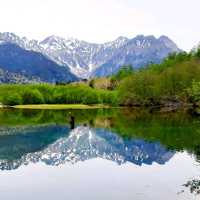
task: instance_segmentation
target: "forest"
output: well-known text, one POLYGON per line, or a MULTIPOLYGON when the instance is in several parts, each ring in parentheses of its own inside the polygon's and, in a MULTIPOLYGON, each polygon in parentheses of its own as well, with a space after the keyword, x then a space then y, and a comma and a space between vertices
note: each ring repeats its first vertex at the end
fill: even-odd
POLYGON ((0 85, 0 101, 3 105, 7 105, 11 106, 16 105, 47 104, 84 104, 89 105, 102 104, 114 106, 144 106, 165 105, 178 104, 198 106, 200 101, 200 49, 189 53, 183 52, 171 54, 159 64, 150 64, 139 69, 134 69, 134 66, 127 65, 121 67, 117 74, 108 77, 96 78, 87 81, 83 81, 67 84, 56 84, 56 85, 44 83, 32 84, 4 84, 0 85))

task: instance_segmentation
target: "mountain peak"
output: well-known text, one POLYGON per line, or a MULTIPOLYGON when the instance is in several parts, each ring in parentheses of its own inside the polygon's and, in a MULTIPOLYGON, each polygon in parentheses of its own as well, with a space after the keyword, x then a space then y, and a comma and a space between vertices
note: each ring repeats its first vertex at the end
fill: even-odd
POLYGON ((0 40, 2 40, 6 42, 14 42, 20 39, 18 36, 13 33, 9 32, 1 32, 0 35, 0 40))
POLYGON ((46 43, 57 42, 57 43, 71 40, 77 40, 72 37, 70 37, 64 38, 59 36, 53 35, 47 37, 39 43, 43 44, 41 43, 46 43))
POLYGON ((122 65, 129 64, 137 68, 147 65, 150 62, 158 63, 162 61, 169 53, 180 51, 175 43, 166 36, 162 36, 157 39, 152 35, 145 36, 143 35, 137 35, 135 38, 129 39, 126 37, 121 36, 112 41, 103 44, 99 44, 91 43, 76 39, 71 37, 65 38, 56 35, 52 35, 39 42, 35 40, 29 40, 25 37, 21 38, 16 35, 12 33, 7 32, 5 33, 0 33, 0 45, 4 43, 12 43, 17 45, 26 50, 29 50, 41 53, 55 62, 60 65, 70 68, 71 72, 77 76, 82 78, 86 78, 97 75, 98 76, 110 75, 110 73, 115 73, 122 65))
POLYGON ((42 41, 39 43, 45 50, 50 51, 55 51, 67 49, 70 47, 71 50, 75 45, 73 45, 79 43, 79 41, 78 40, 71 37, 70 37, 66 39, 59 36, 51 35, 53 36, 50 36, 46 38, 42 41))
POLYGON ((158 40, 162 42, 166 45, 166 47, 173 49, 179 52, 180 50, 176 44, 168 37, 164 35, 160 36, 158 40))
POLYGON ((0 35, 6 37, 18 37, 18 36, 11 32, 1 32, 0 35))
POLYGON ((65 39, 54 35, 50 35, 52 36, 49 36, 40 42, 40 44, 47 44, 51 45, 51 44, 60 42, 61 41, 65 39))
POLYGON ((116 40, 117 41, 123 41, 128 40, 128 38, 123 36, 119 36, 116 40))
POLYGON ((158 38, 161 40, 171 40, 168 36, 164 35, 162 35, 158 38))
POLYGON ((176 44, 167 36, 163 35, 159 37, 158 40, 163 42, 166 43, 171 43, 176 44))

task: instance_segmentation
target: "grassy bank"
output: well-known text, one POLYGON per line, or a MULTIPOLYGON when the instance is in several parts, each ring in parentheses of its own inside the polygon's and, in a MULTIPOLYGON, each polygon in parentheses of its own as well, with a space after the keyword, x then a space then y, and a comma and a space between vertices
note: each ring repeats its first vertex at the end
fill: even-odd
POLYGON ((38 105, 20 105, 12 106, 13 108, 22 109, 38 109, 51 110, 55 110, 53 109, 57 110, 70 109, 92 109, 105 108, 109 108, 109 106, 107 105, 91 105, 75 104, 64 104, 66 105, 62 104, 40 104, 38 105))

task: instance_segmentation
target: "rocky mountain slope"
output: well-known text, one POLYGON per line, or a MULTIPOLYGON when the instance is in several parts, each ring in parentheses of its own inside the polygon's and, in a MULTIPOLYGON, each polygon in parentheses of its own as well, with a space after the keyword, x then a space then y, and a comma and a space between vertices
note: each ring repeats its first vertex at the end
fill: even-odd
POLYGON ((34 82, 48 82, 52 83, 59 82, 68 82, 78 80, 78 78, 73 74, 70 71, 67 67, 61 66, 56 63, 42 54, 34 51, 26 50, 19 46, 15 44, 11 43, 5 43, 0 45, 0 65, 1 70, 0 81, 6 83, 15 82, 19 83, 34 82))
POLYGON ((159 63, 172 52, 178 52, 180 51, 174 42, 169 39, 169 38, 165 36, 161 36, 161 37, 157 39, 153 36, 148 36, 146 37, 142 35, 140 35, 130 40, 124 45, 117 50, 113 56, 93 72, 93 76, 104 76, 115 73, 118 71, 119 67, 125 64, 131 64, 134 68, 138 68, 143 67, 151 63, 159 63))
POLYGON ((3 83, 15 83, 13 84, 20 83, 24 84, 29 83, 37 83, 41 82, 39 78, 37 77, 33 78, 35 77, 27 77, 22 74, 18 73, 13 73, 6 70, 5 72, 4 70, 0 68, 0 84, 3 83))
POLYGON ((166 36, 162 36, 158 39, 153 36, 146 36, 140 35, 132 39, 129 39, 125 37, 120 37, 113 41, 102 44, 96 44, 87 42, 72 38, 67 38, 67 39, 56 36, 52 36, 48 37, 42 41, 30 40, 26 38, 21 38, 12 33, 0 33, 0 43, 1 45, 7 42, 16 44, 22 48, 28 50, 35 51, 41 53, 58 64, 70 69, 71 72, 75 75, 82 78, 86 78, 96 76, 102 76, 109 75, 116 72, 122 65, 126 64, 130 64, 137 68, 148 64, 152 62, 157 63, 161 62, 169 53, 176 52, 180 51, 176 44, 166 36))

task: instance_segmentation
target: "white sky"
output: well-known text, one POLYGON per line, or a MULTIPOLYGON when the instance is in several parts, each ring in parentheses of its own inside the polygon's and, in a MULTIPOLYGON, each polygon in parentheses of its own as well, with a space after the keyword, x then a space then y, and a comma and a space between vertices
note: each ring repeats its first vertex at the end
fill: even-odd
POLYGON ((200 41, 200 0, 0 0, 0 32, 13 32, 21 36, 25 36, 31 39, 43 39, 50 35, 56 35, 64 37, 73 37, 91 42, 97 42, 99 43, 113 40, 119 36, 125 36, 132 38, 139 34, 160 36, 161 35, 167 35, 177 43, 179 47, 185 50, 189 50, 200 41))

